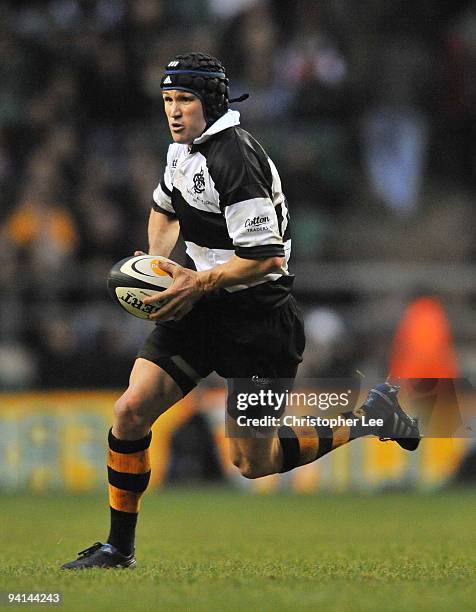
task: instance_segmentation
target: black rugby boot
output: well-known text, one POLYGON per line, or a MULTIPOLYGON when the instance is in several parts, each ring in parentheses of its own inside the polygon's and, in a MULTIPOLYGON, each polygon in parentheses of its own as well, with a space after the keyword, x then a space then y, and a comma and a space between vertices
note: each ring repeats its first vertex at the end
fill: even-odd
POLYGON ((370 390, 366 401, 361 407, 354 411, 355 415, 362 416, 364 413, 366 417, 383 419, 383 424, 376 433, 381 441, 386 441, 391 440, 397 442, 404 450, 415 451, 419 445, 421 438, 417 419, 410 416, 403 410, 398 401, 398 393, 400 388, 387 382, 377 385, 370 390))
POLYGON ((134 553, 126 556, 119 552, 115 547, 110 544, 104 544, 97 542, 90 547, 78 553, 78 558, 61 566, 61 570, 78 570, 94 568, 134 568, 136 564, 134 553))

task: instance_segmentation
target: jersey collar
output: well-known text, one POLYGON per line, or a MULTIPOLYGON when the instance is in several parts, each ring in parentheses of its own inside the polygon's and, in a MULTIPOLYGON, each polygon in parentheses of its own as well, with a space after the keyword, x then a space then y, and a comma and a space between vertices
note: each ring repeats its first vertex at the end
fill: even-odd
POLYGON ((216 134, 229 128, 240 124, 240 112, 233 110, 229 110, 210 126, 201 136, 197 138, 193 141, 193 145, 199 145, 204 143, 210 138, 216 134))

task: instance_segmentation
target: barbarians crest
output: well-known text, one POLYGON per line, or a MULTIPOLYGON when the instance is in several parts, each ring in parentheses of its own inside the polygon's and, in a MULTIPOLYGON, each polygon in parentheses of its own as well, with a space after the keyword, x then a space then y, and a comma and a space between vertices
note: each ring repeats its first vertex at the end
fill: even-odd
POLYGON ((199 172, 198 172, 193 176, 193 180, 194 184, 193 190, 196 194, 205 192, 205 182, 203 168, 201 168, 199 172))

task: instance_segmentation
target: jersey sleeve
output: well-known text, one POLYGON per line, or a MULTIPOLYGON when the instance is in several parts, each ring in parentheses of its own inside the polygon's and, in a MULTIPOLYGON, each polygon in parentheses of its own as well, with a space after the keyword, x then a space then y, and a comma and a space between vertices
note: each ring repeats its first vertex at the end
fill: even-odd
POLYGON ((276 212, 272 199, 272 174, 266 154, 256 146, 248 146, 246 142, 244 146, 232 147, 220 157, 219 169, 216 173, 219 185, 220 207, 225 218, 228 232, 234 246, 236 255, 246 259, 262 259, 270 257, 284 257, 284 245, 276 212))
POLYGON ((239 200, 229 204, 223 209, 229 234, 233 242, 237 256, 247 259, 263 259, 269 257, 284 257, 284 247, 282 238, 279 232, 277 215, 270 197, 254 197, 243 200, 239 200))
POLYGON ((172 179, 170 169, 170 148, 167 158, 167 163, 162 180, 159 183, 153 193, 152 207, 154 211, 164 214, 172 218, 176 218, 175 210, 172 205, 172 179))

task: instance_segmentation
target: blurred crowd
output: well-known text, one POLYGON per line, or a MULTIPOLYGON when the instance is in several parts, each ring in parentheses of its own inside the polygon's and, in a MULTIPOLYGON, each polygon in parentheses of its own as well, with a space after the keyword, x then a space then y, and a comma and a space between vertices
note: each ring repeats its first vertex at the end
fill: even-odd
MULTIPOLYGON (((410 5, 402 0, 322 0, 173 0, 0 0, 0 284, 0 388, 124 386, 136 349, 150 326, 121 312, 108 298, 105 288, 106 273, 115 261, 147 247, 146 228, 152 192, 161 177, 169 136, 162 112, 160 80, 165 63, 177 53, 200 49, 222 58, 230 78, 232 97, 248 91, 251 99, 239 105, 243 125, 261 141, 278 166, 294 220, 293 263, 327 261, 393 261, 468 262, 474 255, 474 192, 476 185, 476 10, 471 2, 416 0, 410 5)), ((333 295, 316 311, 312 293, 300 296, 307 309, 310 342, 321 342, 320 352, 307 368, 313 376, 346 375, 362 357, 352 339, 352 323, 341 314, 339 300, 333 295)))

